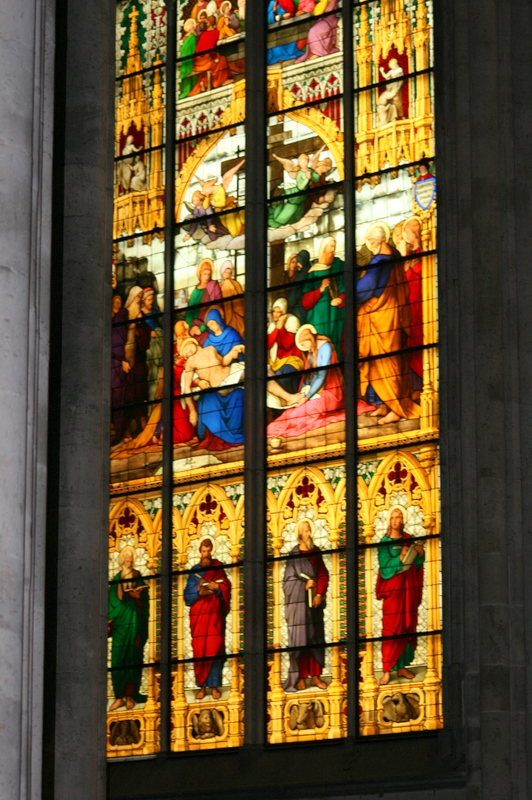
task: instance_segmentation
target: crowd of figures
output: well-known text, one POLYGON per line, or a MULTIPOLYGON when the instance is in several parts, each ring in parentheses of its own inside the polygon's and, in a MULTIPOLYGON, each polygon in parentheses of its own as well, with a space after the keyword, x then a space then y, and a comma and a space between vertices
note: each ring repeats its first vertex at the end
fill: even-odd
MULTIPOLYGON (((289 257, 284 269, 284 285, 276 288, 267 335, 268 363, 267 402, 270 418, 266 433, 271 440, 302 436, 345 420, 343 380, 340 364, 344 347, 344 262, 336 254, 337 242, 333 236, 322 238, 316 259, 305 248, 289 257)), ((365 244, 357 255, 362 267, 356 280, 357 322, 360 384, 357 413, 373 416, 378 425, 419 418, 422 383, 422 325, 421 222, 414 216, 397 224, 391 234, 386 222, 373 222, 366 231, 365 244)), ((203 257, 197 267, 197 283, 190 295, 182 288, 175 301, 181 309, 174 328, 174 443, 214 452, 243 444, 243 380, 245 371, 244 288, 234 276, 234 264, 228 259, 221 265, 220 278, 216 281, 214 260, 203 257)), ((123 457, 138 449, 162 444, 161 405, 156 402, 162 395, 162 359, 163 337, 154 287, 132 286, 124 304, 119 293, 113 297, 113 348, 112 375, 113 445, 123 444, 114 457, 123 457)))
MULTIPOLYGON (((297 40, 273 46, 268 48, 267 61, 269 66, 283 62, 301 63, 309 60, 339 52, 337 44, 337 33, 339 18, 337 14, 330 14, 311 23, 306 36, 302 36, 296 31, 297 40)), ((270 25, 307 14, 315 16, 328 14, 338 9, 339 0, 269 0, 267 10, 267 18, 270 25)))
POLYGON ((234 3, 229 0, 197 0, 190 8, 184 19, 182 26, 182 39, 179 52, 180 59, 179 70, 180 81, 179 92, 179 100, 232 82, 235 75, 243 74, 245 70, 243 59, 229 59, 227 55, 215 49, 219 43, 232 38, 245 30, 246 1, 242 0, 234 3))
MULTIPOLYGON (((245 31, 246 17, 246 0, 198 0, 183 14, 181 32, 179 74, 179 100, 229 84, 245 71, 244 60, 232 51, 223 52, 218 46, 245 31)), ((298 63, 338 52, 337 40, 338 16, 334 14, 327 14, 338 9, 338 0, 269 0, 267 7, 267 21, 272 24, 306 15, 326 15, 311 23, 306 36, 299 35, 296 41, 273 46, 268 49, 268 65, 291 61, 298 63)))
MULTIPOLYGON (((174 403, 173 440, 176 445, 188 445, 207 450, 221 450, 243 442, 243 390, 241 385, 244 369, 244 312, 243 287, 233 276, 233 263, 228 259, 222 264, 220 281, 213 279, 214 261, 206 258, 201 260, 197 268, 198 281, 189 298, 185 290, 180 291, 187 306, 174 325, 174 403), (202 392, 207 389, 225 390, 218 392, 202 392)), ((159 400, 162 396, 163 380, 162 358, 163 335, 153 287, 132 286, 124 306, 120 294, 115 294, 113 301, 112 364, 112 446, 119 445, 113 452, 113 458, 127 457, 137 451, 161 446, 163 433, 159 400)))
MULTIPOLYGON (((285 270, 286 291, 272 303, 272 318, 268 331, 268 363, 270 376, 268 406, 282 411, 268 426, 269 438, 298 436, 345 420, 342 373, 337 365, 344 350, 344 312, 343 261, 336 256, 336 240, 327 236, 321 243, 318 258, 312 262, 306 249, 290 257, 285 270), (280 395, 271 389, 277 381, 291 396, 280 395)), ((419 417, 422 385, 422 353, 423 337, 422 315, 421 224, 418 218, 412 217, 397 224, 391 234, 385 222, 373 222, 366 231, 365 244, 358 254, 359 263, 364 267, 357 273, 356 288, 358 351, 360 360, 357 414, 375 417, 375 423, 381 425, 419 417)))

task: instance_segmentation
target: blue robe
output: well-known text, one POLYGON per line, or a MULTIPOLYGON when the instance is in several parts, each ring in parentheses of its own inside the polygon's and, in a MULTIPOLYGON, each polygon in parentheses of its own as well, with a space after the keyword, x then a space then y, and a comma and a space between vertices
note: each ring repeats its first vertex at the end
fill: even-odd
MULTIPOLYGON (((359 278, 356 283, 356 302, 361 305, 373 297, 379 298, 383 293, 388 282, 393 264, 394 254, 378 254, 373 256, 369 263, 366 274, 359 278)), ((366 398, 367 402, 373 405, 382 405, 383 401, 379 397, 372 386, 369 384, 366 394, 366 398)))
MULTIPOLYGON (((243 417, 244 407, 244 389, 238 386, 221 395, 219 392, 207 391, 201 394, 198 403, 198 436, 203 439, 207 430, 223 441, 231 445, 236 445, 244 443, 243 417)), ((222 327, 222 332, 217 336, 210 330, 203 347, 212 345, 221 356, 226 356, 235 345, 243 343, 243 339, 237 331, 230 326, 225 325, 220 313, 217 309, 210 309, 205 318, 205 322, 214 319, 222 327)), ((238 361, 243 359, 244 355, 240 354, 238 361)))

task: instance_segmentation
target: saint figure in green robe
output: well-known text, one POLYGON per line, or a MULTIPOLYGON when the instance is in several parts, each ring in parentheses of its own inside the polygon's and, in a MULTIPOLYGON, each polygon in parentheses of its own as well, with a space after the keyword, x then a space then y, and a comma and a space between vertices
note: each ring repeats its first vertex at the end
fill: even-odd
POLYGON ((329 236, 322 241, 317 262, 311 266, 303 285, 302 304, 306 312, 306 323, 313 325, 316 329, 319 335, 325 336, 331 340, 337 352, 343 352, 344 298, 344 262, 335 256, 336 244, 334 237, 329 236))
POLYGON ((111 658, 113 690, 116 698, 109 710, 112 711, 124 705, 130 710, 138 703, 146 702, 146 696, 140 693, 144 646, 148 638, 149 602, 149 586, 142 578, 139 571, 134 568, 135 554, 133 547, 127 546, 120 551, 119 562, 121 569, 114 577, 109 590, 108 611, 108 628, 112 641, 111 658))
POLYGON ((184 37, 181 44, 179 56, 182 59, 179 64, 180 85, 179 86, 179 100, 183 99, 189 96, 196 84, 198 77, 194 72, 194 66, 193 57, 196 51, 197 40, 195 34, 196 24, 194 19, 187 19, 184 24, 184 37))

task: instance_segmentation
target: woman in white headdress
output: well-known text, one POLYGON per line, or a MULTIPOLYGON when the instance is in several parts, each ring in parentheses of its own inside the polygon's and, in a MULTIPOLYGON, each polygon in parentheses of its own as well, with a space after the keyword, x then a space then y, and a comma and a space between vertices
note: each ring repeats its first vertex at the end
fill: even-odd
POLYGON ((268 327, 267 345, 268 349, 268 371, 271 376, 291 375, 292 377, 282 381, 284 388, 291 393, 296 392, 299 384, 298 373, 302 370, 304 362, 301 351, 297 347, 295 343, 296 335, 300 327, 300 321, 295 315, 288 313, 288 303, 286 298, 281 297, 274 302, 272 308, 272 320, 268 327))
POLYGON ((327 337, 319 335, 312 324, 304 324, 298 331, 296 338, 296 347, 307 354, 304 366, 305 371, 295 407, 286 409, 278 418, 268 425, 267 434, 270 438, 299 436, 311 431, 322 428, 337 422, 345 422, 343 379, 340 369, 334 366, 339 363, 332 343, 327 337))

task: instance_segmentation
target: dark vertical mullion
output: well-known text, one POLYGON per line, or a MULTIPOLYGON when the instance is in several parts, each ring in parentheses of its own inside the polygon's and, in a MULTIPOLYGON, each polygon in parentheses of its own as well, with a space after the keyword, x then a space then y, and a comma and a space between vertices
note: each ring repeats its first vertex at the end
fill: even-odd
POLYGON ((343 48, 344 156, 345 270, 345 307, 344 366, 344 386, 346 405, 346 447, 345 456, 346 478, 346 575, 347 597, 347 690, 348 736, 356 736, 358 732, 358 693, 359 688, 358 671, 358 557, 357 472, 357 427, 356 404, 358 382, 357 377, 356 307, 355 290, 355 204, 354 115, 354 68, 353 19, 352 0, 344 0, 342 13, 343 23, 343 48))
POLYGON ((164 334, 163 349, 163 390, 162 413, 164 435, 163 440, 162 530, 161 575, 161 635, 160 688, 160 750, 164 753, 170 752, 171 646, 171 613, 172 517, 173 467, 173 439, 172 435, 173 421, 173 334, 174 275, 173 264, 175 225, 175 114, 176 90, 176 0, 166 0, 167 22, 166 94, 165 183, 165 273, 163 327, 164 334))
POLYGON ((266 434, 265 425, 266 405, 266 277, 267 271, 266 196, 267 148, 266 125, 266 13, 263 4, 259 3, 246 18, 246 188, 245 314, 246 342, 244 479, 245 487, 244 625, 244 693, 245 745, 261 746, 264 742, 266 730, 266 666, 265 662, 266 620, 266 434))

